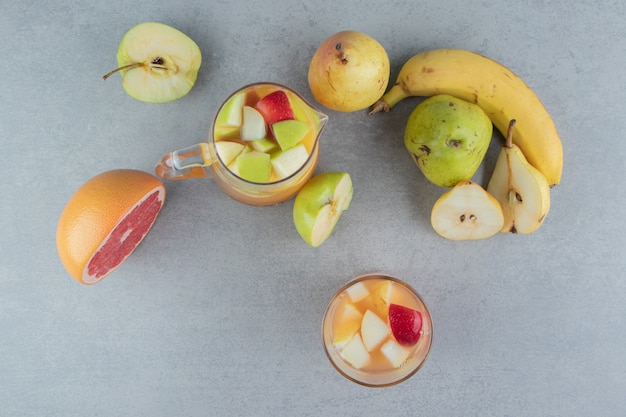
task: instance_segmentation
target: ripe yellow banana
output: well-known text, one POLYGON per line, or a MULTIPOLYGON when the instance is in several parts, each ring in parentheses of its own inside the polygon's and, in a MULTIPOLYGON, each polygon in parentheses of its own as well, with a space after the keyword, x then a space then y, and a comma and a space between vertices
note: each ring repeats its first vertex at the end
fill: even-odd
POLYGON ((557 185, 561 178, 563 162, 563 152, 561 140, 551 117, 535 93, 527 86, 523 80, 501 64, 471 51, 454 49, 436 49, 417 54, 408 60, 401 69, 396 82, 370 109, 370 115, 382 111, 388 111, 403 99, 412 96, 431 96, 439 94, 448 94, 478 104, 488 115, 497 129, 506 136, 510 120, 516 119, 519 123, 514 142, 522 151, 528 162, 541 172, 546 178, 551 186, 557 185))

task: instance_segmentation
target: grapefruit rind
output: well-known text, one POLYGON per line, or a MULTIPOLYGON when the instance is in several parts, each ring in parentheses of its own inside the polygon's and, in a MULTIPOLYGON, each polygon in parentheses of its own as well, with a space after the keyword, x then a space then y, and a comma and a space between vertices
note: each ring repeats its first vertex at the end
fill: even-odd
MULTIPOLYGON (((154 176, 143 171, 130 169, 114 169, 95 176, 78 188, 68 201, 60 215, 56 231, 56 242, 58 254, 62 264, 70 275, 79 282, 85 284, 93 284, 110 274, 114 268, 105 273, 100 272, 98 277, 85 276, 86 266, 91 262, 94 255, 108 240, 113 231, 128 217, 129 213, 151 195, 158 203, 150 221, 146 221, 149 226, 137 241, 133 248, 139 244, 154 222, 165 200, 165 188, 162 182, 154 176)), ((119 265, 127 256, 123 256, 115 267, 119 265)), ((129 249, 128 256, 133 251, 129 249)))

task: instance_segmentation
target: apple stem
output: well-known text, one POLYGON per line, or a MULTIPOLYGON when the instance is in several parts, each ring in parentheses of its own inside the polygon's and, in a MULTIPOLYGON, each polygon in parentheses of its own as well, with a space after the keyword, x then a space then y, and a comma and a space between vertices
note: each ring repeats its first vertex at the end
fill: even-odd
POLYGON ((510 120, 505 143, 505 147, 510 148, 511 148, 513 143, 512 138, 513 134, 513 130, 516 123, 516 119, 511 119, 513 120, 510 120))
POLYGON ((132 63, 134 64, 130 64, 114 69, 116 70, 111 71, 102 77, 104 81, 105 80, 115 73, 120 71, 138 67, 143 66, 143 63, 132 63))
POLYGON ((346 57, 345 51, 343 47, 342 43, 337 43, 335 47, 336 50, 338 51, 339 55, 338 57, 342 64, 344 64, 344 65, 348 63, 348 59, 346 57))

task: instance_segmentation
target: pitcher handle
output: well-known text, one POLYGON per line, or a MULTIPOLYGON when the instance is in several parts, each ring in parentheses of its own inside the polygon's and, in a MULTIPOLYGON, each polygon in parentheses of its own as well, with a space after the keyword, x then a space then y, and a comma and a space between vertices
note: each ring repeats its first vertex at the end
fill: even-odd
POLYGON ((208 143, 200 143, 192 146, 165 154, 156 165, 155 172, 159 177, 168 180, 179 180, 189 178, 202 178, 210 176, 204 167, 210 166, 215 160, 208 143))

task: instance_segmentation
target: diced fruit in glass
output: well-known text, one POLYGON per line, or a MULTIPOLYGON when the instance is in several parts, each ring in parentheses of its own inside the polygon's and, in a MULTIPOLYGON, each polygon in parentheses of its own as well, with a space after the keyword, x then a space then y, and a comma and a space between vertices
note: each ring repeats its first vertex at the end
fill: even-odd
POLYGON ((363 315, 354 305, 345 299, 336 307, 335 314, 335 318, 334 319, 336 324, 333 328, 333 343, 336 347, 341 348, 360 329, 363 315))
POLYGON ((361 282, 357 282, 346 290, 346 292, 350 298, 353 303, 356 303, 368 296, 369 292, 365 285, 361 282))
POLYGON ((422 317, 420 312, 407 307, 395 304, 391 304, 389 308, 389 323, 394 337, 398 343, 404 346, 412 346, 416 344, 419 339, 422 326, 422 317))
POLYGON ((392 282, 388 280, 383 280, 373 285, 370 294, 371 301, 375 309, 376 314, 382 319, 386 322, 388 315, 388 311, 391 297, 392 289, 392 282))
POLYGON ((367 365, 370 361, 370 355, 366 349, 361 338, 361 335, 357 332, 345 345, 341 351, 340 354, 343 359, 348 362, 353 366, 358 369, 362 368, 367 365))
POLYGON ((396 368, 402 365, 406 360, 410 354, 410 350, 403 347, 393 340, 389 340, 383 344, 380 349, 383 354, 389 361, 396 368))
POLYGON ((368 309, 363 316, 361 327, 361 333, 362 339, 367 351, 370 352, 377 348, 390 334, 388 324, 378 317, 375 313, 368 309))

